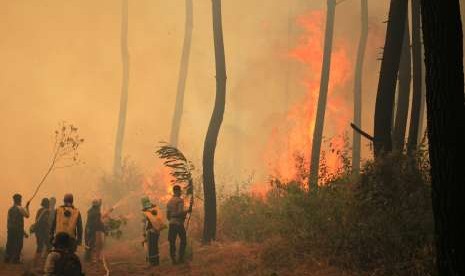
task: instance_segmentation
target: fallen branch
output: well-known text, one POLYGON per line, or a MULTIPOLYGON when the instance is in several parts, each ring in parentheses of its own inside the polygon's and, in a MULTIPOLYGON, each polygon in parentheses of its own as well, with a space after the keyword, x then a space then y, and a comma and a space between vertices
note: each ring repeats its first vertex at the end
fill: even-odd
POLYGON ((362 130, 354 124, 352 123, 349 125, 357 132, 372 142, 374 141, 374 137, 370 135, 364 131, 362 130))

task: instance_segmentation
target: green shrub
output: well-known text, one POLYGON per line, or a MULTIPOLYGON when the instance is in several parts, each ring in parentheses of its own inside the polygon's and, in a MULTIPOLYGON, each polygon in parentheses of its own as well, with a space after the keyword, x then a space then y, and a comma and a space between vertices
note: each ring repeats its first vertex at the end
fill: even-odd
POLYGON ((272 187, 264 199, 245 193, 239 193, 225 198, 220 207, 220 223, 221 233, 228 239, 263 243, 262 260, 271 267, 291 265, 293 258, 298 259, 310 258, 323 260, 334 266, 359 273, 368 273, 372 275, 434 275, 433 250, 433 223, 429 180, 427 170, 428 166, 422 158, 410 158, 402 154, 392 155, 377 163, 371 162, 364 165, 360 177, 351 176, 347 169, 336 176, 328 177, 329 181, 316 192, 309 193, 301 180, 285 183, 275 180, 271 183, 272 187))

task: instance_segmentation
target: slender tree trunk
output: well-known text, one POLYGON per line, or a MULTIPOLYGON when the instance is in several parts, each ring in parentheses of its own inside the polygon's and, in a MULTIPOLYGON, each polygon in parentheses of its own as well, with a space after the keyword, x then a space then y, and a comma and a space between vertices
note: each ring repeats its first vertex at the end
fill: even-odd
POLYGON ((399 66, 406 19, 407 18, 408 2, 405 0, 391 0, 384 51, 381 66, 375 110, 374 125, 374 149, 375 157, 379 157, 384 152, 390 152, 392 149, 392 138, 391 140, 392 119, 397 77, 399 66))
POLYGON ((409 132, 407 148, 408 152, 411 153, 415 151, 417 147, 419 139, 422 135, 421 130, 421 119, 423 96, 423 79, 422 72, 423 68, 422 52, 421 29, 421 0, 412 0, 411 4, 412 16, 412 45, 413 67, 413 90, 409 132))
POLYGON ((410 95, 411 71, 412 61, 411 63, 410 40, 410 34, 409 30, 408 21, 406 21, 405 34, 403 40, 403 46, 399 68, 398 83, 398 97, 394 128, 393 135, 393 141, 394 149, 399 152, 403 152, 405 141, 405 137, 407 124, 409 107, 410 95))
POLYGON ((460 13, 459 0, 438 1, 434 0, 422 0, 422 21, 425 52, 426 72, 427 124, 432 183, 432 196, 436 235, 438 275, 465 275, 465 226, 464 222, 465 214, 465 171, 462 164, 465 154, 465 116, 464 93, 463 56, 463 37, 460 13))
POLYGON ((317 109, 317 113, 316 117, 312 143, 310 166, 309 187, 310 190, 316 190, 318 187, 318 179, 320 155, 322 141, 322 137, 324 125, 324 121, 328 90, 330 73, 332 46, 335 16, 336 0, 327 0, 327 8, 326 25, 322 68, 320 86, 320 90, 317 109))
POLYGON ((170 142, 173 146, 177 146, 183 112, 185 90, 188 73, 189 63, 191 48, 192 39, 193 21, 193 0, 185 0, 185 30, 183 46, 177 89, 175 108, 173 116, 172 123, 170 138, 170 142))
POLYGON ((223 36, 221 6, 221 0, 212 0, 213 30, 215 54, 216 74, 216 95, 214 108, 209 126, 207 132, 205 140, 203 156, 203 177, 204 199, 204 219, 203 242, 208 243, 215 239, 216 231, 216 219, 217 215, 216 208, 216 192, 215 187, 214 164, 215 151, 218 137, 222 122, 225 109, 226 87, 226 69, 223 36))
MULTIPOLYGON (((361 120, 362 116, 362 95, 363 67, 367 41, 368 35, 368 0, 361 0, 361 31, 357 54, 356 64, 355 68, 354 91, 354 124, 362 129, 362 124, 361 120)), ((361 151, 361 135, 357 131, 353 131, 353 136, 352 168, 356 174, 360 171, 361 151)))
POLYGON ((114 174, 119 174, 121 170, 122 166, 122 153, 124 138, 126 122, 127 112, 128 94, 129 76, 129 62, 128 39, 128 0, 122 0, 122 14, 121 37, 121 43, 122 65, 122 86, 120 104, 120 108, 118 125, 117 129, 116 138, 114 158, 114 163, 113 170, 114 174))

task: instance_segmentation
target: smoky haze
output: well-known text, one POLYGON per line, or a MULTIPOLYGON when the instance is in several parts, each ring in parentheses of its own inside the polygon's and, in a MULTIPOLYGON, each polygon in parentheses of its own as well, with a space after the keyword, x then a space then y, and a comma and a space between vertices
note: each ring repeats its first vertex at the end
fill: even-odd
MULTIPOLYGON (((86 163, 72 168, 54 171, 37 197, 56 195, 60 202, 64 192, 75 193, 78 207, 84 208, 92 198, 103 174, 111 170, 120 100, 122 63, 120 49, 121 3, 113 0, 53 0, 33 1, 2 1, 0 12, 0 126, 2 133, 0 147, 1 183, 0 204, 0 233, 4 234, 6 213, 13 193, 18 192, 28 197, 47 168, 53 144, 53 132, 61 120, 76 124, 86 141, 80 150, 81 159, 86 163)), ((288 109, 307 93, 303 80, 308 72, 305 67, 289 57, 289 53, 299 42, 302 30, 296 23, 297 18, 311 11, 325 11, 325 1, 234 0, 223 2, 223 17, 227 70, 228 75, 226 111, 216 153, 216 168, 219 185, 227 186, 243 180, 254 173, 256 181, 263 181, 269 173, 263 155, 273 129, 281 127, 275 122, 287 113, 288 109)), ((184 31, 184 1, 163 1, 129 0, 129 33, 130 73, 127 121, 123 153, 136 163, 146 175, 150 175, 157 164, 154 152, 158 142, 169 138, 184 31)), ((215 90, 215 73, 211 19, 211 1, 194 1, 194 22, 193 37, 179 145, 200 169, 203 142, 213 106, 215 90)), ((379 62, 387 14, 388 1, 370 1, 369 41, 364 71, 363 108, 363 127, 372 133, 372 118, 379 67, 379 62)), ((352 0, 340 3, 336 9, 335 42, 343 40, 353 65, 360 31, 359 1, 352 0)), ((353 71, 351 67, 349 80, 339 92, 344 94, 348 108, 352 111, 353 71)), ((31 208, 34 214, 40 201, 36 200, 31 208)), ((370 156, 365 147, 363 156, 370 156)), ((324 133, 329 136, 341 133, 324 133)))

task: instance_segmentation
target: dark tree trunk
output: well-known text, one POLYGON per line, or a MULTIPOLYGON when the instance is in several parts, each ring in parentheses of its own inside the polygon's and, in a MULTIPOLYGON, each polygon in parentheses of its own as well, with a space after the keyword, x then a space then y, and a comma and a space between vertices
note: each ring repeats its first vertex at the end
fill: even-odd
POLYGON ((400 61, 402 45, 408 8, 408 2, 405 0, 391 0, 385 43, 381 67, 376 101, 374 121, 374 149, 375 157, 379 157, 384 152, 388 152, 392 151, 392 142, 391 135, 393 110, 398 70, 400 61))
POLYGON ((115 175, 121 173, 122 163, 122 153, 124 138, 126 122, 127 112, 128 94, 129 78, 129 62, 128 39, 128 0, 122 0, 122 14, 121 37, 121 44, 122 66, 122 86, 120 103, 120 107, 119 118, 116 136, 114 159, 113 171, 115 175))
POLYGON ((170 142, 173 146, 177 146, 183 112, 185 90, 188 73, 189 63, 191 48, 192 39, 193 21, 193 0, 185 0, 185 30, 183 46, 177 89, 175 108, 173 116, 172 123, 170 138, 170 142))
POLYGON ((407 149, 410 154, 416 150, 419 138, 422 134, 421 131, 421 127, 423 94, 423 80, 422 71, 423 67, 422 52, 421 29, 421 0, 412 0, 412 41, 413 71, 413 87, 412 104, 407 149))
POLYGON ((216 206, 216 192, 215 187, 214 164, 215 151, 218 137, 223 118, 225 108, 226 88, 226 69, 223 37, 221 7, 221 0, 212 0, 213 26, 214 45, 215 51, 216 77, 216 93, 214 109, 212 115, 205 139, 203 157, 203 177, 204 199, 204 219, 203 242, 208 243, 215 239, 216 231, 216 219, 217 215, 216 206))
POLYGON ((410 34, 409 30, 408 21, 406 21, 405 34, 403 40, 403 46, 399 68, 398 83, 398 97, 395 120, 393 135, 393 145, 395 150, 399 152, 403 152, 405 141, 405 137, 407 124, 409 107, 410 95, 411 71, 412 61, 411 63, 410 40, 410 34))
MULTIPOLYGON (((362 95, 363 67, 366 47, 368 34, 368 0, 361 0, 361 31, 357 54, 356 64, 355 68, 354 89, 354 124, 362 129, 361 117, 362 119, 362 95)), ((356 174, 360 171, 361 151, 361 135, 357 131, 353 131, 353 136, 352 168, 356 174)))
POLYGON ((438 275, 465 275, 465 210, 465 171, 462 164, 465 154, 465 116, 464 93, 463 56, 463 38, 460 14, 459 0, 440 1, 434 0, 422 0, 422 21, 425 52, 426 74, 427 124, 432 183, 432 196, 436 235, 438 275))
POLYGON ((318 186, 318 179, 320 155, 322 141, 322 137, 324 125, 324 121, 327 99, 331 61, 332 45, 334 26, 335 16, 336 0, 327 0, 327 9, 325 37, 322 70, 321 75, 320 88, 317 111, 312 143, 310 166, 309 187, 310 190, 315 190, 318 186))

